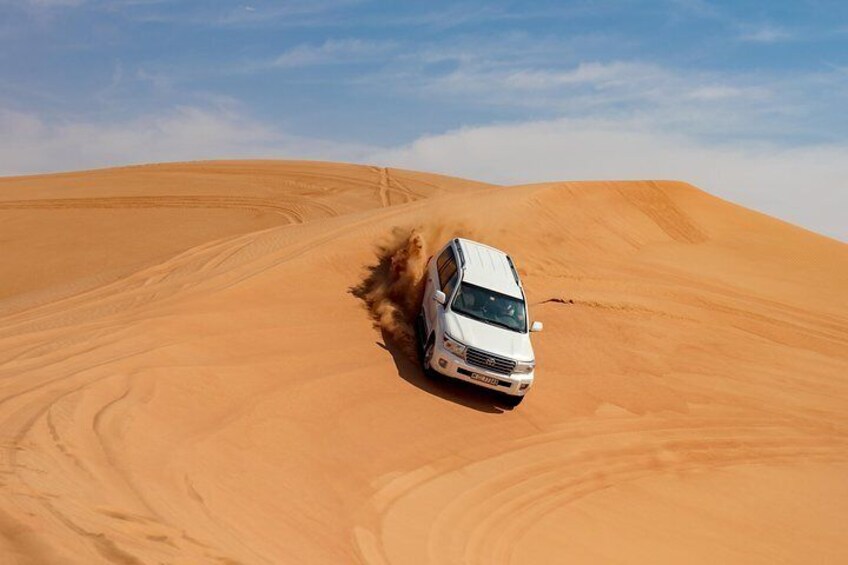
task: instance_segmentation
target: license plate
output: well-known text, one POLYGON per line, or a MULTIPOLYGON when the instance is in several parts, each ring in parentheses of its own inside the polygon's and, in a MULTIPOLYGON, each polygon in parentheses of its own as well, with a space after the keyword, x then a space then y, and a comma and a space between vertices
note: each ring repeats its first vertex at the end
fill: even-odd
POLYGON ((480 374, 476 373, 471 373, 471 379, 472 379, 486 383, 492 385, 497 385, 499 381, 495 378, 480 374))

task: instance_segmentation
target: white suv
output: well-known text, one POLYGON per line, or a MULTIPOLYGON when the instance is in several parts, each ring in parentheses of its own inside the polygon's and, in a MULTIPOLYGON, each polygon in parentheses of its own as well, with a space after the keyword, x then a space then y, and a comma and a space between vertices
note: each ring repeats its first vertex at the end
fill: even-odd
POLYGON ((457 238, 448 242, 440 252, 430 259, 427 266, 425 290, 418 325, 422 348, 424 369, 505 393, 510 404, 518 405, 532 385, 534 380, 535 360, 528 332, 542 331, 542 322, 530 323, 522 285, 511 258, 501 251, 474 241, 457 238))

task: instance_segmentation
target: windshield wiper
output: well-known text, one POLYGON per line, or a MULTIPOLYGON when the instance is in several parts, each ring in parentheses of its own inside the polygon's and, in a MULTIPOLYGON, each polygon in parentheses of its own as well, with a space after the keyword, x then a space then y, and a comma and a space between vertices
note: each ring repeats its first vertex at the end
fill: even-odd
POLYGON ((482 322, 487 323, 487 320, 470 312, 463 310, 454 308, 453 310, 458 313, 465 316, 482 322))
POLYGON ((484 320, 488 323, 513 331, 519 331, 507 324, 493 320, 484 320))
POLYGON ((511 331, 519 331, 506 324, 478 316, 466 311, 454 308, 454 311, 461 314, 471 318, 493 326, 501 327, 507 329, 511 331))

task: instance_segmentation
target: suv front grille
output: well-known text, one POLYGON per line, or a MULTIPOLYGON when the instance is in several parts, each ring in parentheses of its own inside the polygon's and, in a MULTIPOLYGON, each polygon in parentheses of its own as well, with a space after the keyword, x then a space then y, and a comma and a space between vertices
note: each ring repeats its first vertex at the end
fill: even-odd
POLYGON ((502 357, 480 350, 468 347, 466 353, 466 359, 468 363, 500 374, 509 375, 514 371, 516 361, 502 357))

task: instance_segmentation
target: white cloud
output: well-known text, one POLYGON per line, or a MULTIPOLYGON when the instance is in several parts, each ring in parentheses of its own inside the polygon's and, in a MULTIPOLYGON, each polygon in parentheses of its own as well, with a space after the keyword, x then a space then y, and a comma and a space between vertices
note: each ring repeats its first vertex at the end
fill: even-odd
MULTIPOLYGON (((589 59, 569 64, 565 55, 560 62, 548 60, 539 66, 499 51, 497 46, 480 45, 476 53, 465 48, 422 52, 420 66, 442 62, 433 72, 415 72, 415 64, 403 60, 404 67, 387 67, 366 83, 386 85, 403 95, 441 101, 454 107, 461 105, 504 118, 527 116, 546 118, 642 119, 656 130, 681 132, 712 139, 773 139, 783 144, 792 139, 835 139, 845 127, 844 113, 840 113, 848 82, 848 74, 834 65, 805 71, 785 72, 764 69, 756 71, 714 70, 669 67, 648 61, 589 59)), ((524 39, 510 44, 518 54, 524 39)), ((547 52, 556 53, 556 45, 548 45, 547 52)))
POLYGON ((127 164, 204 159, 257 158, 311 158, 334 159, 356 158, 366 153, 367 147, 307 138, 286 134, 242 115, 225 104, 207 107, 185 106, 124 121, 105 123, 84 120, 51 122, 32 114, 0 109, 0 175, 64 171, 127 164))
POLYGON ((651 110, 658 118, 663 113, 682 115, 692 111, 701 112, 709 108, 719 112, 733 112, 736 118, 741 111, 761 112, 769 107, 762 107, 762 101, 771 97, 775 89, 780 88, 781 94, 794 94, 779 78, 675 69, 671 69, 654 64, 635 61, 585 61, 569 67, 526 67, 523 62, 463 60, 457 59, 459 67, 441 76, 423 77, 417 87, 431 96, 472 98, 479 104, 508 107, 532 107, 580 116, 605 114, 627 105, 651 110))
POLYGON ((439 135, 423 137, 406 146, 372 154, 370 160, 379 163, 509 184, 562 180, 618 179, 677 179, 692 183, 714 194, 843 240, 848 240, 848 225, 843 212, 848 208, 848 145, 826 145, 782 149, 767 145, 718 145, 701 142, 687 136, 662 133, 645 128, 644 124, 606 121, 561 119, 557 120, 465 128, 439 135))
POLYGON ((707 101, 734 99, 744 98, 761 99, 769 97, 771 93, 766 88, 758 87, 739 87, 717 84, 719 85, 707 85, 696 87, 689 91, 686 95, 689 99, 707 101))
POLYGON ((336 40, 328 40, 319 45, 302 44, 294 47, 280 54, 273 62, 272 66, 288 68, 341 63, 350 63, 360 61, 371 60, 384 54, 391 50, 395 44, 391 42, 377 41, 368 41, 357 39, 340 39, 336 40))
POLYGON ((738 38, 743 41, 759 43, 774 43, 789 40, 793 38, 793 34, 784 28, 768 24, 753 26, 748 26, 743 29, 738 38))
POLYGON ((659 68, 648 64, 622 62, 615 61, 610 63, 596 62, 584 62, 571 69, 559 70, 523 70, 511 71, 504 76, 507 87, 523 90, 532 90, 552 88, 563 86, 590 86, 594 88, 602 89, 633 84, 635 81, 642 82, 661 80, 668 75, 659 68))

